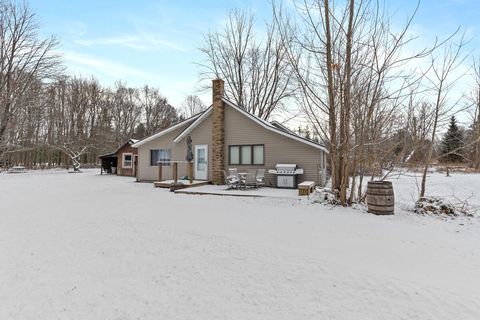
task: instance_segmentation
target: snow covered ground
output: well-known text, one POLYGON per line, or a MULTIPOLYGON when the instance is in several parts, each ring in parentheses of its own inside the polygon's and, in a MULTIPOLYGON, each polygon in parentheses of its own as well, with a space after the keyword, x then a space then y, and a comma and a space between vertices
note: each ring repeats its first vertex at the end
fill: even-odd
MULTIPOLYGON (((435 173, 428 174, 426 193, 427 196, 438 196, 454 203, 467 201, 469 205, 476 208, 480 208, 480 174, 452 173, 449 178, 443 173, 435 173)), ((393 174, 387 179, 393 182, 395 192, 396 202, 398 209, 409 210, 413 208, 415 201, 418 197, 421 180, 421 173, 406 172, 401 175, 393 174)))
MULTIPOLYGON (((99 176, 97 170, 70 175, 63 170, 18 174, 0 174, 0 319, 302 319, 480 319, 480 224, 477 218, 442 219, 414 215, 401 210, 394 216, 378 217, 359 210, 335 208, 292 199, 247 198, 174 194, 124 177, 99 176)), ((448 178, 435 174, 430 181, 431 195, 454 194, 461 197, 475 193, 471 201, 479 204, 480 175, 458 175, 448 178)), ((414 178, 404 176, 394 181, 398 208, 407 209, 415 188, 414 178)))

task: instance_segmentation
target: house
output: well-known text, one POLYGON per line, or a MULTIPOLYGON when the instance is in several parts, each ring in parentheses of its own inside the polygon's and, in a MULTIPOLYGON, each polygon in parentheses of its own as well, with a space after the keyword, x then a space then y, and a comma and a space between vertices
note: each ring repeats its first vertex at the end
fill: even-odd
POLYGON ((140 140, 130 139, 113 153, 98 156, 101 161, 102 174, 103 171, 123 176, 136 176, 136 167, 138 160, 138 149, 132 146, 140 140))
MULTIPOLYGON (((178 162, 178 176, 187 175, 186 157, 187 153, 187 138, 190 137, 194 159, 194 180, 208 180, 215 184, 224 184, 223 170, 234 167, 240 171, 249 168, 256 168, 275 169, 276 164, 283 163, 292 163, 303 169, 303 174, 298 177, 298 182, 307 181, 313 181, 318 185, 324 185, 326 176, 327 151, 324 146, 301 137, 277 123, 269 123, 259 118, 224 98, 224 80, 218 79, 212 81, 213 87, 213 104, 203 112, 159 132, 132 145, 138 149, 139 156, 137 177, 138 181, 157 181, 159 174, 158 163, 162 163, 162 179, 172 179, 172 162, 178 162)), ((265 178, 267 185, 276 186, 275 175, 267 174, 265 178)))

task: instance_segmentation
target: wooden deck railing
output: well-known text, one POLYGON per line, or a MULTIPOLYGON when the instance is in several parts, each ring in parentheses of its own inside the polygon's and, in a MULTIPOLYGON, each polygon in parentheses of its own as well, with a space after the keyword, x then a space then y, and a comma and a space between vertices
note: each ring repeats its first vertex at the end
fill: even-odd
POLYGON ((174 182, 175 183, 179 182, 178 181, 178 164, 181 163, 186 163, 187 165, 187 174, 191 185, 193 182, 193 162, 183 161, 170 161, 166 162, 159 161, 158 164, 158 177, 159 181, 163 181, 163 167, 164 163, 171 163, 172 165, 172 174, 174 182))

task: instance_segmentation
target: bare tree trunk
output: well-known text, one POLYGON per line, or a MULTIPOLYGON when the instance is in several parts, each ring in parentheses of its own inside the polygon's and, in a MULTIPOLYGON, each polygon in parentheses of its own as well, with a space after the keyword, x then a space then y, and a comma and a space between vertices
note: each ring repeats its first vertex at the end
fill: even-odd
POLYGON ((476 170, 480 170, 480 59, 475 60, 473 65, 474 71, 475 82, 475 86, 472 99, 473 103, 475 109, 473 119, 472 136, 472 140, 474 144, 473 147, 472 165, 476 170))
POLYGON ((325 30, 325 47, 327 78, 328 102, 328 116, 330 139, 329 150, 332 187, 332 189, 340 190, 340 176, 337 170, 339 166, 337 157, 336 122, 336 111, 334 87, 333 74, 334 63, 332 57, 332 43, 331 34, 330 17, 329 0, 324 0, 325 30))
POLYGON ((348 157, 349 153, 350 120, 351 100, 351 83, 352 65, 351 67, 352 51, 353 24, 355 4, 354 0, 350 0, 349 5, 348 26, 346 38, 346 55, 344 75, 345 77, 344 90, 344 102, 342 106, 340 124, 340 149, 341 151, 339 165, 340 169, 338 173, 341 177, 340 202, 343 206, 347 206, 347 189, 349 182, 349 161, 348 157))
POLYGON ((478 102, 476 108, 475 134, 474 137, 475 141, 476 141, 474 146, 475 154, 475 169, 478 170, 480 169, 480 87, 478 91, 479 93, 478 102))

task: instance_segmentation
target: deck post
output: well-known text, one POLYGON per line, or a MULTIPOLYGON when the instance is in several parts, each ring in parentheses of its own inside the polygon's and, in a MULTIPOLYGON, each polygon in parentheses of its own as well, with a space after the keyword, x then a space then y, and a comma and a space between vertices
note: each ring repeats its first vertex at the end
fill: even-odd
POLYGON ((158 164, 159 171, 158 169, 158 175, 159 181, 162 181, 162 164, 160 161, 158 164))
POLYGON ((173 179, 175 184, 177 183, 178 179, 178 170, 177 172, 178 167, 178 163, 176 162, 174 162, 173 165, 173 179))
POLYGON ((193 183, 193 162, 190 161, 188 164, 188 175, 190 182, 191 186, 193 183))

